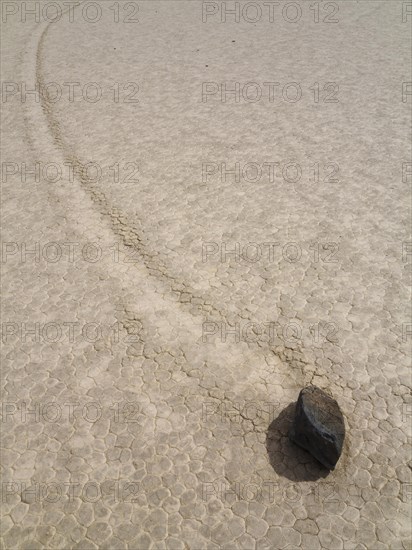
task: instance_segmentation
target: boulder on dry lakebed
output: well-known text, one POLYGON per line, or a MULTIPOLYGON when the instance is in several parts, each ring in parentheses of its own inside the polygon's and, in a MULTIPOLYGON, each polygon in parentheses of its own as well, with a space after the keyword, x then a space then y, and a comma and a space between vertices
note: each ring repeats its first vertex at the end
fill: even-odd
POLYGON ((290 440, 309 452, 315 458, 329 470, 333 470, 341 454, 345 435, 344 418, 337 402, 322 390, 313 385, 302 389, 297 401, 293 423, 289 433, 290 440))

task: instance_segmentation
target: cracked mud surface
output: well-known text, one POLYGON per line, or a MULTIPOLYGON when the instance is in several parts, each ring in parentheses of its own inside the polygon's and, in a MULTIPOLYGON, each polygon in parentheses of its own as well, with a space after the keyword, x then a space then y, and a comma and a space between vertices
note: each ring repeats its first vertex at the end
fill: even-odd
POLYGON ((2 543, 4 548, 155 549, 410 549, 411 462, 410 329, 409 289, 411 257, 402 245, 410 241, 408 222, 410 182, 402 180, 402 166, 410 156, 408 115, 411 101, 401 102, 402 81, 410 81, 410 35, 401 17, 401 3, 362 2, 340 8, 341 24, 317 26, 306 19, 293 26, 281 19, 276 26, 202 23, 200 2, 141 2, 138 25, 118 25, 106 18, 94 26, 78 18, 71 24, 12 20, 3 25, 2 81, 46 84, 52 82, 98 82, 107 90, 115 83, 139 82, 139 103, 35 100, 3 102, 3 160, 32 167, 36 161, 72 164, 75 176, 56 182, 3 178, 3 242, 19 244, 2 265, 2 309, 3 337, 2 508, 2 543), (344 451, 335 471, 328 474, 308 454, 288 443, 287 432, 299 390, 310 382, 330 392, 343 410, 347 433, 344 451), (284 162, 293 160, 311 170, 315 163, 339 163, 340 183, 316 182, 306 176, 298 184, 282 180, 236 183, 232 176, 202 180, 202 163, 284 162), (305 94, 298 103, 223 103, 212 98, 202 103, 202 82, 299 82, 305 94), (108 176, 91 183, 80 167, 91 160, 105 167, 135 161, 139 166, 138 183, 116 183, 108 176), (221 262, 222 242, 232 251, 237 243, 278 243, 273 257, 253 262, 231 256, 221 262), (51 243, 78 243, 72 262, 66 254, 57 262, 20 254, 25 242, 28 250, 51 243), (339 81, 339 104, 313 103, 311 85, 339 81), (215 329, 247 326, 262 327, 274 322, 274 333, 239 339, 227 332, 226 342, 215 329), (95 242, 103 253, 97 261, 86 261, 78 250, 95 242), (297 261, 288 261, 279 251, 289 243, 297 243, 303 254, 297 261), (339 245, 335 262, 324 261, 328 243, 339 245), (216 243, 220 251, 203 260, 204 243, 216 243), (84 325, 101 329, 101 338, 85 337, 84 325), (63 334, 57 338, 42 329, 50 322, 63 334), (296 339, 285 335, 284 326, 298 330, 296 339), (40 333, 23 335, 38 324, 40 333), (204 322, 214 329, 205 337, 204 322), (319 243, 317 262, 312 243, 319 243))

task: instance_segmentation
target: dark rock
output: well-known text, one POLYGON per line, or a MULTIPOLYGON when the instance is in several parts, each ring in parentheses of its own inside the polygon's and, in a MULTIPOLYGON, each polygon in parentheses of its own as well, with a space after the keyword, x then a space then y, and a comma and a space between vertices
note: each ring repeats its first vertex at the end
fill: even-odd
POLYGON ((337 402, 323 391, 315 386, 309 386, 301 390, 296 406, 293 424, 289 432, 290 440, 305 449, 329 470, 333 470, 341 454, 345 435, 344 418, 337 402))

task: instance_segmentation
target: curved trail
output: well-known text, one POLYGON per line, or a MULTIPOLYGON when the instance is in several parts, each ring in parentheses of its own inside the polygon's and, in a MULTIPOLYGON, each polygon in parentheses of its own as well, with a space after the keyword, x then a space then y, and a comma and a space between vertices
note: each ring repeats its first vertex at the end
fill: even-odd
MULTIPOLYGON (((155 276, 169 291, 160 297, 155 285, 149 286, 144 298, 152 307, 151 315, 155 318, 155 311, 160 308, 167 313, 171 327, 178 316, 178 324, 187 332, 182 340, 194 343, 200 340, 199 330, 202 321, 213 321, 219 323, 226 323, 226 315, 210 297, 200 295, 188 287, 183 280, 178 280, 173 277, 164 258, 148 249, 141 222, 135 219, 131 220, 117 207, 111 204, 102 190, 83 176, 82 163, 70 149, 66 143, 58 121, 53 112, 53 103, 47 102, 47 98, 41 94, 40 108, 47 124, 40 123, 43 132, 48 132, 58 154, 63 162, 69 162, 74 166, 75 180, 86 192, 92 204, 103 217, 114 235, 118 238, 125 247, 131 247, 138 252, 139 260, 144 267, 133 265, 130 276, 133 280, 132 289, 142 281, 155 276), (195 317, 192 310, 196 310, 195 317), (193 300, 196 306, 192 307, 193 300)), ((301 352, 295 352, 282 346, 273 347, 268 343, 260 343, 261 349, 257 349, 256 343, 232 346, 228 341, 224 348, 233 347, 227 356, 233 358, 233 364, 225 367, 230 371, 236 372, 236 364, 249 362, 252 379, 254 369, 259 370, 259 364, 263 364, 264 370, 270 366, 269 378, 265 380, 260 376, 256 379, 265 384, 267 390, 278 383, 276 370, 273 365, 279 363, 273 356, 288 364, 283 374, 293 372, 293 386, 297 389, 310 382, 313 377, 313 368, 305 374, 305 367, 310 365, 301 352)), ((32 55, 28 57, 25 64, 26 68, 35 66, 34 82, 38 82, 43 89, 45 84, 42 72, 43 54, 47 33, 52 23, 43 26, 39 25, 36 37, 32 37, 32 44, 27 48, 29 52, 36 52, 34 61, 32 55)), ((135 316, 128 316, 127 303, 123 303, 123 324, 129 327, 135 320, 135 316)), ((27 125, 32 128, 30 142, 34 145, 34 130, 39 131, 39 112, 34 123, 27 125)), ((186 369, 193 370, 189 364, 186 369)), ((245 385, 250 382, 244 381, 245 385)))

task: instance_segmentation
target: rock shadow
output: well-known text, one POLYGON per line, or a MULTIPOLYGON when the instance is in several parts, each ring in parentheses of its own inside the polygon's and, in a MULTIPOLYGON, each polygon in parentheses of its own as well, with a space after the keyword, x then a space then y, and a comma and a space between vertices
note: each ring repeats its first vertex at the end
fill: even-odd
POLYGON ((295 411, 296 403, 291 403, 281 411, 277 418, 274 419, 269 426, 266 438, 266 447, 268 454, 270 463, 277 474, 292 481, 314 481, 325 477, 331 472, 317 461, 312 455, 289 440, 288 436, 288 432, 293 420, 295 411))

